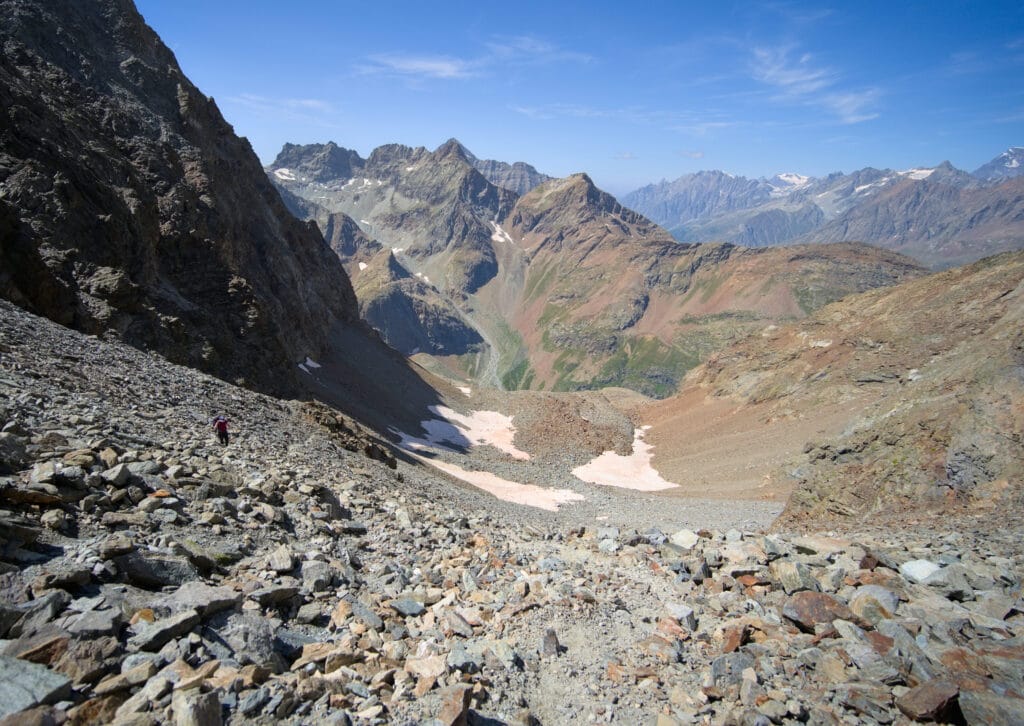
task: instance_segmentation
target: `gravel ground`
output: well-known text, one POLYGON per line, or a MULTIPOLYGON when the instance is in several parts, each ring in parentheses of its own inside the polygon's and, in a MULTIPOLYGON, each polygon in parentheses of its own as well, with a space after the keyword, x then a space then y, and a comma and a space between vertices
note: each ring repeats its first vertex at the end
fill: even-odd
POLYGON ((514 505, 400 460, 394 467, 373 447, 374 433, 325 409, 255 394, 122 345, 82 336, 0 302, 0 534, 0 693, 0 716, 36 706, 36 716, 75 723, 163 724, 208 714, 189 723, 483 724, 889 723, 909 717, 1013 724, 1024 692, 1024 548, 1018 535, 1021 518, 992 498, 934 520, 906 511, 895 526, 863 528, 844 535, 759 534, 779 508, 772 502, 691 500, 596 487, 572 480, 567 471, 609 448, 626 454, 635 423, 598 395, 471 398, 461 407, 511 412, 534 459, 521 463, 488 446, 441 457, 523 482, 573 488, 588 499, 552 512, 514 505), (207 422, 218 412, 231 415, 235 436, 227 448, 217 445, 207 422), (921 697, 937 691, 963 712, 923 710, 921 697))

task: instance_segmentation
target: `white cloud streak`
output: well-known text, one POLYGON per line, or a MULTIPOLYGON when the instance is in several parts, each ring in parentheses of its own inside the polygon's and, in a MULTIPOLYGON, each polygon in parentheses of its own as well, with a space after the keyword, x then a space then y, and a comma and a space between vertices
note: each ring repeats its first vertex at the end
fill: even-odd
POLYGON ((591 63, 594 59, 589 55, 561 48, 547 41, 531 36, 515 36, 504 38, 498 37, 484 44, 485 52, 475 58, 464 58, 442 55, 399 53, 388 53, 371 56, 357 70, 363 74, 381 74, 423 80, 456 80, 473 78, 490 74, 504 67, 537 66, 568 62, 582 64, 591 63))
POLYGON ((253 94, 244 93, 224 98, 225 103, 243 107, 251 116, 279 120, 283 119, 295 122, 300 122, 324 128, 336 128, 339 111, 334 105, 325 100, 309 98, 274 98, 253 94))
POLYGON ((785 103, 799 103, 822 108, 834 115, 844 124, 855 124, 876 118, 880 115, 874 110, 881 96, 881 91, 876 88, 857 90, 842 90, 838 87, 842 79, 840 73, 834 69, 816 64, 814 57, 810 53, 795 54, 793 45, 771 48, 754 48, 751 72, 754 79, 774 88, 777 92, 775 101, 785 103))
POLYGON ((386 54, 369 57, 370 65, 364 68, 366 72, 384 72, 402 76, 432 79, 462 79, 479 75, 479 63, 462 59, 443 56, 420 56, 396 54, 386 54))

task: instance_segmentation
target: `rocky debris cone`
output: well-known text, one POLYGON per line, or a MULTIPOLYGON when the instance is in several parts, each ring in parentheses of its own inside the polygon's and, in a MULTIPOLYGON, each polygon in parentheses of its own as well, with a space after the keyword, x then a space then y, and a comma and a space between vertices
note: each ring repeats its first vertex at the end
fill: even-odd
POLYGON ((395 469, 363 452, 375 440, 354 423, 318 407, 261 396, 130 348, 79 335, 0 302, 0 572, 0 663, 4 713, 82 723, 624 723, 896 723, 907 719, 1011 724, 1024 712, 1024 610, 1019 516, 1003 511, 1000 527, 973 516, 945 522, 946 529, 864 532, 837 536, 586 525, 569 510, 549 517, 482 498, 402 462, 395 469), (238 429, 229 447, 217 444, 207 424, 209 411, 229 411, 238 429))

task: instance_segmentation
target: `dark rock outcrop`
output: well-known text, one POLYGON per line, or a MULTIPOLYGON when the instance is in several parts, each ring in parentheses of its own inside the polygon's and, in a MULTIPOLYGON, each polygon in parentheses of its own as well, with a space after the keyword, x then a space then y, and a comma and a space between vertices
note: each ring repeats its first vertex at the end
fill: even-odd
POLYGON ((325 353, 331 328, 358 320, 355 298, 342 268, 313 225, 298 221, 286 210, 247 142, 235 136, 213 102, 187 80, 172 54, 127 0, 57 4, 33 0, 4 0, 0 5, 3 20, 0 37, 0 294, 24 307, 87 333, 112 333, 135 346, 154 350, 174 361, 269 390, 290 388, 295 361, 325 353))

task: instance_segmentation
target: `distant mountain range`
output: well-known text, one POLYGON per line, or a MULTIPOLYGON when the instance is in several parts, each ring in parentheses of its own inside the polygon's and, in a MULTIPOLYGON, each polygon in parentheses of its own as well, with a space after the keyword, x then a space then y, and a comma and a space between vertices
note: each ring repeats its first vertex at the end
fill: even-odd
MULTIPOLYGON (((723 244, 679 244, 666 231, 597 188, 584 173, 556 180, 536 173, 531 167, 480 161, 455 139, 432 151, 393 144, 377 148, 365 159, 334 144, 287 145, 266 171, 293 212, 317 223, 352 278, 362 315, 400 352, 429 356, 424 362, 455 374, 506 387, 566 390, 621 385, 659 396, 672 392, 683 374, 721 344, 776 321, 798 317, 849 293, 894 283, 922 272, 910 259, 872 248, 846 245, 754 250, 723 244)), ((799 178, 779 178, 778 185, 800 185, 799 178)))
POLYGON ((768 179, 749 179, 715 171, 705 171, 643 187, 624 196, 623 203, 666 227, 678 240, 690 242, 725 241, 756 247, 782 244, 859 241, 906 253, 933 267, 950 266, 1006 250, 1024 247, 1024 178, 1020 177, 1024 147, 1014 147, 969 175, 945 162, 936 167, 898 171, 867 168, 849 174, 837 173, 817 179, 787 173, 768 179))

